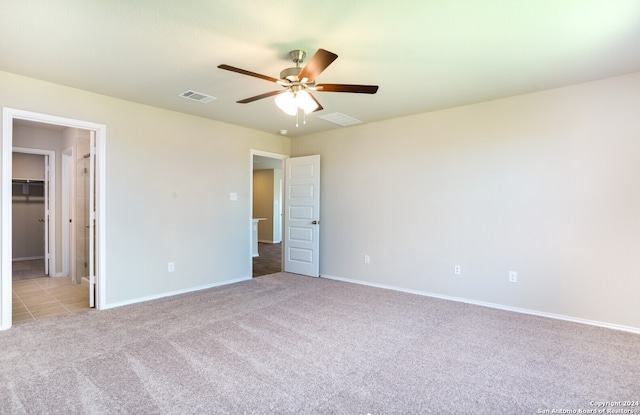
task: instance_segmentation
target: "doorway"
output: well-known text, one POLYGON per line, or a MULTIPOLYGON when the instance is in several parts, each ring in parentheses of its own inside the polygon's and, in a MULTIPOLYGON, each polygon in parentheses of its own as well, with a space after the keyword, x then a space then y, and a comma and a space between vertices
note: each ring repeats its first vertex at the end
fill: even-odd
POLYGON ((319 243, 320 225, 320 155, 315 155, 296 157, 291 158, 284 155, 251 150, 251 172, 250 191, 251 199, 250 204, 252 211, 250 231, 251 253, 255 264, 259 245, 258 224, 263 218, 257 217, 253 210, 254 204, 254 178, 253 171, 257 161, 271 162, 282 169, 282 180, 278 198, 274 199, 280 207, 280 230, 281 242, 279 267, 275 266, 275 270, 284 271, 314 277, 320 277, 319 265, 320 247, 319 243))
POLYGON ((12 173, 12 276, 13 280, 55 275, 55 262, 56 252, 55 245, 56 233, 55 196, 55 151, 42 149, 14 147, 12 157, 13 168, 12 173))
MULTIPOLYGON (((12 322, 12 254, 13 250, 12 233, 13 235, 11 204, 12 153, 14 134, 14 121, 23 122, 32 122, 66 128, 88 130, 92 139, 91 152, 93 161, 90 169, 96 169, 92 172, 94 179, 89 194, 93 199, 93 209, 89 216, 91 223, 89 229, 94 235, 93 239, 94 243, 89 243, 90 256, 90 263, 93 271, 88 283, 91 285, 90 292, 95 292, 95 307, 99 309, 106 307, 106 297, 104 267, 105 254, 104 249, 104 208, 105 204, 104 189, 104 175, 106 140, 106 126, 89 122, 7 108, 3 108, 2 137, 2 181, 1 185, 2 203, 2 215, 1 219, 2 229, 2 249, 0 253, 0 259, 2 270, 0 281, 0 330, 10 329, 12 322)), ((61 244, 64 251, 65 245, 61 244)))
POLYGON ((251 150, 251 182, 252 236, 252 248, 251 257, 253 278, 283 271, 282 252, 283 206, 283 160, 289 156, 285 155, 251 150))

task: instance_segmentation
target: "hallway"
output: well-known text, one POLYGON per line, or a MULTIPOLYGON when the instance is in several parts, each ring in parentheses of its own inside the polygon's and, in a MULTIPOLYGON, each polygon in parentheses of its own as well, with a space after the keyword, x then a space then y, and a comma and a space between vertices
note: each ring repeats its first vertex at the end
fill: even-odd
POLYGON ((282 243, 264 243, 258 242, 258 249, 259 257, 253 257, 253 276, 254 278, 259 276, 277 273, 282 271, 281 253, 282 243))

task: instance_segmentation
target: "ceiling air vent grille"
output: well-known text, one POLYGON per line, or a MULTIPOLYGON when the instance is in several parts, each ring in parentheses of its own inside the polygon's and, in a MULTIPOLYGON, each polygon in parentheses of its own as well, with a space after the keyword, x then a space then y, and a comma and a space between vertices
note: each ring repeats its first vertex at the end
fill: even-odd
POLYGON ((195 101, 203 103, 208 103, 216 99, 215 97, 211 96, 191 90, 188 90, 178 95, 181 97, 189 99, 195 101))
POLYGON ((317 117, 323 119, 326 121, 342 126, 348 126, 363 123, 359 120, 338 112, 334 112, 336 113, 331 113, 323 115, 317 117))

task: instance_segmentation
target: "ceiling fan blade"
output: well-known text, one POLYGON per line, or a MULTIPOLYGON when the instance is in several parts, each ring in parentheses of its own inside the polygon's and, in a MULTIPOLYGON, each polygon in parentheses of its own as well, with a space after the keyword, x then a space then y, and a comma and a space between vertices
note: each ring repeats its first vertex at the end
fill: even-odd
POLYGON ((275 78, 264 75, 249 71, 224 64, 220 64, 222 65, 218 65, 218 68, 250 76, 258 78, 272 82, 278 82, 279 80, 275 78))
POLYGON ((259 100, 265 98, 266 98, 286 92, 286 90, 283 90, 279 91, 273 91, 241 100, 237 101, 237 103, 241 103, 244 104, 259 100))
POLYGON ((315 101, 318 106, 313 112, 315 112, 323 110, 323 108, 321 104, 319 102, 315 97, 313 94, 309 93, 309 94, 314 101, 315 101))
POLYGON ((352 93, 375 94, 378 89, 378 85, 361 85, 339 84, 317 84, 316 87, 318 92, 341 92, 352 93))
POLYGON ((321 73, 339 56, 323 49, 318 49, 318 50, 311 59, 305 66, 298 76, 298 79, 302 80, 302 79, 306 78, 308 83, 312 83, 320 73, 321 73))

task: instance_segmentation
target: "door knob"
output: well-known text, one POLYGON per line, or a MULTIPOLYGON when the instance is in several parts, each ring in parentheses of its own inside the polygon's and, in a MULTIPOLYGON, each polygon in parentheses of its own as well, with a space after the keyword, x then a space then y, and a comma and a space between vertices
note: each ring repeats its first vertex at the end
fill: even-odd
POLYGON ((315 220, 310 223, 315 225, 319 223, 319 221, 315 220))

